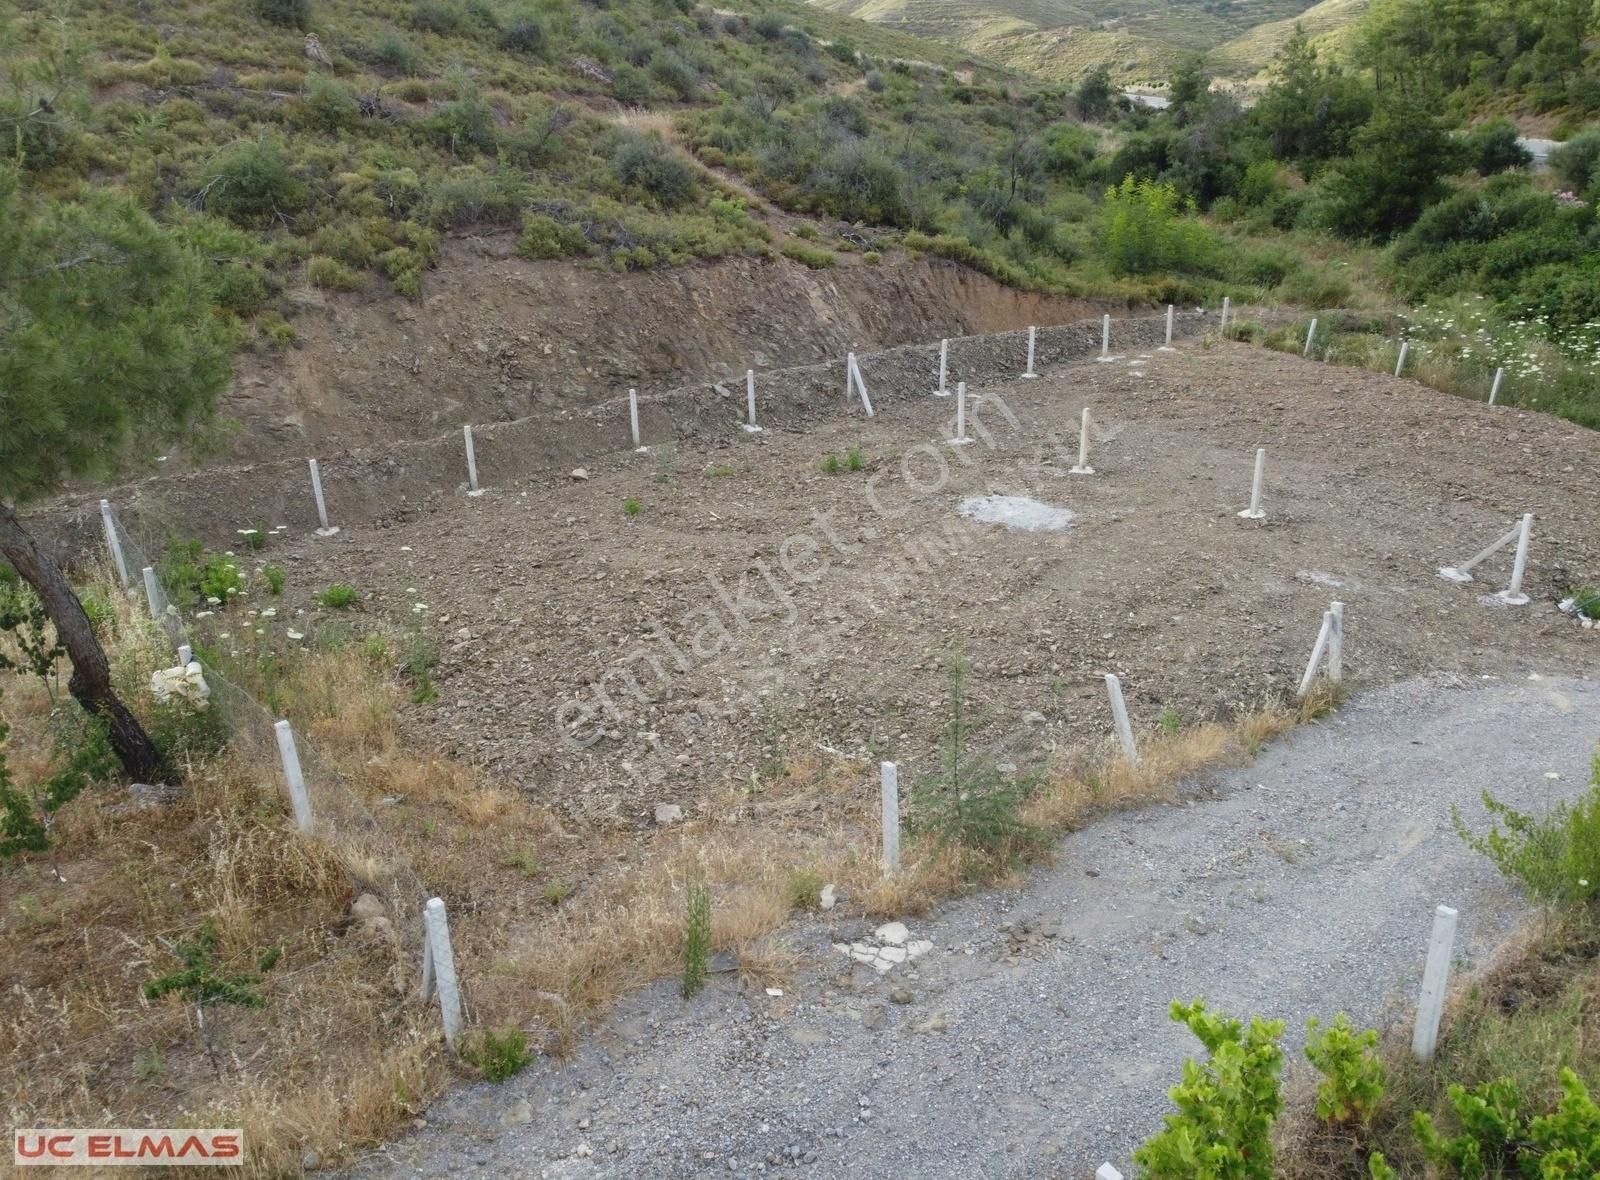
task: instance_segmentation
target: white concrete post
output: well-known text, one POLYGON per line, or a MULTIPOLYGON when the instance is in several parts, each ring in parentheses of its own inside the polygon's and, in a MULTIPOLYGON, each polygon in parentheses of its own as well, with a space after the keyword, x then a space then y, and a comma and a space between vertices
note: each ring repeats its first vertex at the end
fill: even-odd
POLYGON ((1219 332, 1225 334, 1228 322, 1230 307, 1230 298, 1225 296, 1223 300, 1219 332))
POLYGON ((1447 987, 1458 914, 1455 909, 1440 904, 1436 909, 1422 983, 1412 1044, 1414 1057, 1422 1061, 1430 1061, 1434 1055, 1447 987))
POLYGON ((1093 475, 1095 470, 1088 463, 1090 417, 1090 409, 1086 405, 1081 412, 1080 439, 1077 465, 1070 469, 1069 474, 1093 475))
POLYGON ((301 832, 310 832, 312 825, 312 816, 306 787, 296 745, 290 724, 286 719, 275 722, 275 736, 297 826, 301 832))
POLYGON ((1327 672, 1329 680, 1334 683, 1342 682, 1344 627, 1344 603, 1335 601, 1330 604, 1329 614, 1331 621, 1327 659, 1327 672))
POLYGON ((1323 615, 1319 633, 1305 671, 1297 690, 1297 697, 1303 698, 1308 694, 1315 680, 1317 670, 1328 647, 1333 626, 1333 612, 1325 611, 1323 615))
POLYGON ((1309 357, 1313 344, 1318 323, 1318 319, 1314 317, 1310 323, 1303 351, 1303 357, 1309 357))
POLYGON ((955 437, 946 441, 953 445, 966 445, 971 441, 966 434, 966 382, 958 382, 956 395, 957 407, 955 437))
POLYGON ((854 353, 850 353, 848 360, 849 369, 866 414, 870 418, 874 416, 874 412, 862 374, 854 353))
POLYGON ((1534 515, 1530 513, 1524 515, 1521 521, 1511 581, 1507 589, 1497 594, 1496 598, 1502 603, 1508 605, 1526 605, 1531 599, 1521 590, 1528 559, 1534 515))
POLYGON ((641 443, 638 408, 637 390, 631 387, 628 392, 631 443, 636 452, 645 450, 641 443))
POLYGON ((941 339, 939 358, 939 369, 938 386, 934 395, 942 397, 949 396, 949 391, 947 387, 948 359, 949 339, 941 339))
POLYGON ((1172 345, 1173 334, 1174 330, 1174 305, 1168 305, 1166 311, 1165 334, 1164 348, 1170 349, 1172 345))
POLYGON ((1488 404, 1492 406, 1497 404, 1497 400, 1503 379, 1504 371, 1504 367, 1497 367, 1493 380, 1488 400, 1488 404))
POLYGON ((1124 1180, 1123 1174, 1109 1162, 1103 1162, 1095 1172, 1095 1180, 1124 1180))
POLYGON ((462 1006, 454 964, 445 905, 441 898, 435 897, 428 900, 425 907, 425 925, 426 941, 424 975, 424 999, 428 993, 436 990, 439 1000, 444 1034, 448 1044, 453 1048, 462 1026, 462 1006))
POLYGON ((1030 326, 1028 330, 1027 365, 1022 378, 1027 379, 1033 379, 1037 377, 1035 369, 1036 337, 1036 327, 1030 326))
POLYGON ((153 619, 159 623, 165 624, 161 603, 161 595, 154 568, 146 566, 142 571, 143 582, 146 594, 148 607, 153 619))
POLYGON ((308 464, 319 524, 316 535, 326 537, 337 534, 339 529, 329 524, 318 460, 313 458, 308 460, 308 464))
POLYGON ((846 374, 847 378, 846 389, 846 401, 850 399, 854 392, 855 374, 856 367, 855 362, 855 353, 847 352, 846 374))
POLYGON ((748 433, 755 433, 760 432, 762 428, 756 424, 756 410, 755 377, 753 369, 747 369, 746 380, 747 421, 744 426, 744 430, 748 433))
POLYGON ((193 660, 192 648, 186 644, 178 646, 177 656, 179 666, 186 668, 193 660))
POLYGON ((1105 679, 1117 734, 1126 759, 1131 764, 1137 764, 1138 758, 1134 738, 1119 679, 1116 675, 1107 673, 1105 679))
POLYGON ((125 590, 129 585, 129 575, 124 554, 117 531, 109 501, 103 498, 100 502, 100 511, 106 542, 121 584, 125 590))
POLYGON ((483 494, 478 481, 473 434, 471 424, 463 427, 465 455, 469 479, 468 496, 477 496, 483 494))
POLYGON ((1258 448, 1255 461, 1250 508, 1237 513, 1243 519, 1263 519, 1266 514, 1261 506, 1263 490, 1266 455, 1265 448, 1258 448))
POLYGON ((1110 359, 1109 351, 1111 322, 1111 318, 1108 314, 1103 315, 1102 330, 1102 351, 1100 360, 1104 361, 1110 359))
POLYGON ((883 866, 885 874, 893 874, 900 869, 900 851, 899 842, 900 832, 899 809, 898 768, 895 762, 885 761, 880 764, 882 816, 883 866))
POLYGON ((1401 376, 1408 356, 1409 348, 1409 341, 1402 341, 1394 374, 1396 378, 1401 376))
POLYGON ((1458 567, 1442 567, 1437 571, 1439 576, 1447 580, 1461 584, 1469 583, 1473 580, 1470 571, 1504 547, 1520 537, 1522 525, 1519 523, 1469 560, 1458 567))

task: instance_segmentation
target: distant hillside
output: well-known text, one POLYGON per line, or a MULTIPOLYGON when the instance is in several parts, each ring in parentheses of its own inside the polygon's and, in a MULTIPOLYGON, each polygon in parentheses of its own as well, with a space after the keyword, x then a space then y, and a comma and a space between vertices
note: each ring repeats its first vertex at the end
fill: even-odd
POLYGON ((1291 33, 1295 19, 1304 15, 1313 34, 1327 34, 1354 21, 1366 7, 1368 0, 1323 0, 1313 5, 1305 0, 812 0, 816 6, 958 46, 1011 67, 1050 79, 1074 80, 1101 63, 1109 66, 1118 82, 1134 84, 1162 79, 1185 52, 1218 50, 1218 73, 1246 78, 1258 72, 1291 33))
POLYGON ((1337 50, 1369 8, 1370 0, 1322 0, 1297 16, 1261 24, 1209 51, 1208 62, 1216 73, 1230 77, 1247 78, 1264 70, 1292 35, 1297 24, 1303 27, 1319 50, 1337 50))

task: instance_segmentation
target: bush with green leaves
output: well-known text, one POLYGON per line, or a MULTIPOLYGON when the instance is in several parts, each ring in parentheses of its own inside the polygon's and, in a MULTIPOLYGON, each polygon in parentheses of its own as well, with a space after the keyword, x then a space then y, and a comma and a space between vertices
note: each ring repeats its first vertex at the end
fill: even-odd
POLYGON ((664 208, 674 209, 686 204, 696 195, 698 188, 695 170, 657 135, 628 133, 620 139, 611 159, 612 170, 620 184, 647 194, 664 208))
POLYGON ((1573 137, 1551 153, 1549 162, 1552 169, 1569 190, 1580 194, 1600 185, 1600 127, 1588 129, 1573 137))
POLYGON ((1317 1089, 1316 1114, 1323 1122, 1336 1125, 1356 1124, 1364 1126, 1370 1122, 1385 1091, 1386 1079, 1383 1063, 1377 1052, 1378 1035, 1375 1030, 1356 1031, 1345 1013, 1339 1013, 1332 1024, 1325 1027, 1315 1017, 1307 1021, 1304 1055, 1323 1077, 1317 1089))
POLYGON ((1134 1152, 1133 1159, 1148 1180, 1272 1180, 1274 1153, 1270 1130, 1283 1105, 1279 1088, 1284 1055, 1278 1042, 1283 1030, 1282 1022, 1253 1018, 1247 1030, 1239 1020, 1222 1017, 1207 1010, 1202 999, 1188 1004, 1172 1003, 1171 1018, 1189 1027, 1210 1054, 1206 1062, 1185 1061, 1182 1083, 1169 1092, 1177 1110, 1164 1117, 1164 1128, 1134 1152))
POLYGON ((285 216, 295 214, 306 205, 310 197, 308 187, 295 175, 284 149, 273 140, 261 139, 239 143, 219 156, 206 175, 199 196, 205 208, 243 227, 260 229, 285 216))
POLYGON ((1457 808, 1452 809, 1453 822, 1459 835, 1470 847, 1490 858, 1505 877, 1520 881, 1534 898, 1544 903, 1566 904, 1590 901, 1600 896, 1600 750, 1593 761, 1590 787, 1575 802, 1558 804, 1542 818, 1524 814, 1484 792, 1482 798, 1492 820, 1488 831, 1481 835, 1471 832, 1457 808))
POLYGON ((517 1074, 534 1060, 534 1054, 529 1050, 525 1033, 519 1027, 499 1030, 485 1028, 465 1040, 461 1053, 462 1059, 477 1068, 487 1081, 502 1082, 517 1074))
POLYGON ((682 949, 682 968, 681 991, 684 998, 690 998, 703 988, 707 975, 710 949, 711 927, 711 914, 709 893, 703 882, 696 880, 689 884, 686 898, 685 927, 682 949))
POLYGON ((251 10, 260 18, 274 24, 302 30, 310 28, 312 16, 311 0, 250 0, 251 10))
POLYGON ((1103 214, 1103 243, 1109 265, 1118 272, 1143 274, 1161 270, 1202 273, 1212 265, 1217 245, 1209 230, 1199 222, 1193 202, 1181 199, 1174 185, 1128 176, 1117 186, 1106 190, 1103 214))
POLYGON ((1485 1177, 1519 1175, 1547 1180, 1580 1180, 1600 1174, 1600 1109, 1578 1075, 1565 1067, 1560 1072, 1561 1101, 1551 1113, 1530 1117, 1517 1085, 1504 1077, 1470 1088, 1452 1084, 1447 1092, 1460 1131, 1446 1138, 1425 1111, 1415 1113, 1413 1126, 1425 1157, 1443 1176, 1469 1180, 1481 1180, 1485 1177))
POLYGON ((326 609, 345 610, 356 606, 360 601, 360 593, 352 586, 340 582, 331 585, 317 595, 317 602, 326 609))
POLYGON ((13 782, 5 754, 5 744, 9 735, 9 728, 0 717, 0 857, 9 857, 28 851, 42 851, 50 847, 46 830, 33 803, 13 782))
POLYGON ((1481 175, 1486 176, 1510 169, 1522 169, 1530 167, 1533 161, 1532 154, 1521 145, 1516 127, 1506 119, 1495 119, 1474 128, 1463 137, 1463 144, 1472 167, 1481 175))

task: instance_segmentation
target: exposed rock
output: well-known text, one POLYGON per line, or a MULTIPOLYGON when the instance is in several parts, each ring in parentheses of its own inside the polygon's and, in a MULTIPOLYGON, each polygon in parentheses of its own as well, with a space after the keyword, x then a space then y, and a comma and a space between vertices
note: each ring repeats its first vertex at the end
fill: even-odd
POLYGON ((658 803, 654 810, 654 820, 657 825, 666 826, 681 821, 684 813, 681 806, 669 803, 658 803))

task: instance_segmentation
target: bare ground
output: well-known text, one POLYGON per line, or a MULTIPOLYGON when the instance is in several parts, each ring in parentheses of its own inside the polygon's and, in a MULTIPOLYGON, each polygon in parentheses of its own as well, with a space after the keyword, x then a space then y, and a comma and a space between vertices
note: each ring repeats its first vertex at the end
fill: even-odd
POLYGON ((1600 576, 1600 472, 1593 433, 1551 418, 1464 402, 1410 383, 1229 344, 1205 344, 1132 362, 1063 364, 1036 380, 974 391, 983 438, 962 449, 944 445, 952 402, 913 398, 788 430, 613 456, 587 478, 500 485, 409 523, 301 544, 287 555, 293 594, 348 581, 401 627, 426 626, 444 642, 439 703, 419 709, 415 721, 462 756, 570 815, 642 827, 660 801, 695 808, 768 761, 819 745, 929 766, 943 718, 941 664, 957 645, 974 664, 969 686, 984 734, 1024 762, 1055 746, 1097 742, 1109 727, 1102 673, 1120 674, 1137 724, 1173 709, 1182 720, 1225 719, 1295 685, 1329 600, 1347 603, 1347 674, 1366 686, 1429 672, 1507 675, 1531 666, 1574 672, 1592 665, 1600 640, 1553 608, 1567 585, 1600 576), (1506 583, 1509 552, 1487 563, 1477 584, 1460 588, 1434 576, 1504 532, 1524 510, 1537 514, 1527 608, 1487 607, 1478 596, 1506 583), (1077 514, 1065 531, 1026 533, 960 521, 957 504, 993 492, 1033 496, 1077 514), (1268 449, 1265 522, 1241 521, 1257 445, 1268 449), (1081 407, 1095 418, 1094 476, 1071 476, 1081 407), (845 470, 823 472, 830 453, 845 470))

